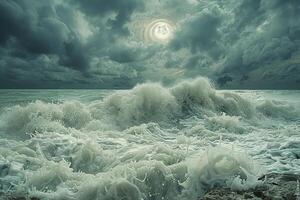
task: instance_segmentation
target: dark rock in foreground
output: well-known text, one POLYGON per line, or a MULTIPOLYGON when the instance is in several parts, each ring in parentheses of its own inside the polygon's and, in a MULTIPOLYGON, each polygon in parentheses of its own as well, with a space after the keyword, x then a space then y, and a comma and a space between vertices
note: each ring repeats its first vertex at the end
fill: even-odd
POLYGON ((273 173, 263 177, 262 176, 261 180, 265 180, 264 184, 260 185, 253 189, 246 191, 233 191, 228 188, 216 188, 206 193, 204 197, 203 197, 198 200, 241 200, 245 199, 260 200, 300 200, 300 195, 297 184, 297 180, 300 180, 300 175, 290 174, 281 174, 273 173))

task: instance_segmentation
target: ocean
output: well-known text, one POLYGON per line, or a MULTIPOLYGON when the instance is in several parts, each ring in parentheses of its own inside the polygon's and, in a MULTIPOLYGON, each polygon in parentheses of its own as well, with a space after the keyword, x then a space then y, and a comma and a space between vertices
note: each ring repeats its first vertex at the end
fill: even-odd
POLYGON ((216 90, 206 78, 200 78, 176 84, 172 87, 164 87, 157 83, 148 83, 139 85, 130 90, 0 90, 0 197, 21 197, 41 199, 82 200, 196 200, 214 187, 223 187, 239 190, 253 188, 264 181, 259 179, 262 175, 274 172, 300 174, 300 91, 264 90, 216 90))

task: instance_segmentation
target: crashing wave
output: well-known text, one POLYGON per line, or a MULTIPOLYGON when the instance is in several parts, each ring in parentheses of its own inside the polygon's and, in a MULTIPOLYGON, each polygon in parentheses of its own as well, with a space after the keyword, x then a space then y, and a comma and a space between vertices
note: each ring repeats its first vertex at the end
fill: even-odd
POLYGON ((139 125, 145 123, 155 122, 161 125, 175 125, 179 119, 190 115, 204 117, 208 115, 212 117, 225 115, 241 117, 247 119, 258 117, 258 112, 267 117, 282 117, 288 119, 294 119, 299 117, 299 111, 292 106, 280 102, 266 101, 260 104, 247 100, 233 92, 224 92, 215 90, 207 78, 199 78, 194 80, 186 81, 179 83, 171 88, 167 88, 155 83, 142 84, 135 87, 131 90, 117 92, 99 101, 86 105, 76 101, 70 101, 59 104, 45 103, 41 101, 37 101, 24 106, 16 106, 11 108, 2 115, 2 119, 9 130, 14 131, 20 131, 29 133, 56 132, 67 133, 69 128, 82 129, 82 128, 98 130, 99 129, 104 130, 118 128, 125 129, 135 125, 139 125))
MULTIPOLYGON (((95 200, 99 199, 114 200, 146 200, 167 199, 172 200, 197 199, 213 187, 224 187, 236 190, 246 190, 262 183, 257 179, 264 171, 244 152, 226 145, 216 145, 222 136, 224 143, 231 143, 239 140, 244 145, 254 134, 261 143, 264 134, 291 136, 291 141, 284 143, 270 142, 266 145, 256 144, 257 150, 269 152, 273 160, 280 154, 293 161, 299 157, 299 142, 293 140, 292 136, 298 137, 299 127, 291 124, 288 129, 279 124, 274 131, 274 120, 288 123, 287 120, 296 120, 299 116, 298 110, 284 102, 265 101, 261 102, 246 99, 234 92, 216 90, 206 77, 197 79, 185 81, 168 88, 156 83, 141 84, 128 91, 118 91, 100 100, 84 103, 69 100, 61 103, 49 103, 38 101, 25 105, 8 108, 1 114, 0 137, 0 194, 10 194, 16 197, 33 197, 43 199, 95 200), (271 123, 261 125, 259 121, 271 123)), ((275 167, 280 162, 274 162, 275 167)))

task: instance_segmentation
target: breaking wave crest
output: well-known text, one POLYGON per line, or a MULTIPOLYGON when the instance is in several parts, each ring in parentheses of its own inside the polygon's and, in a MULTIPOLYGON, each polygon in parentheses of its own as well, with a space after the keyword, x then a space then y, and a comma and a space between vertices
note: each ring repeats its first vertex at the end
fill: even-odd
MULTIPOLYGON (((34 197, 42 199, 100 200, 153 200, 164 199, 173 200, 196 199, 213 187, 229 187, 236 190, 243 190, 252 188, 261 183, 258 178, 265 171, 246 153, 233 146, 218 144, 221 136, 226 143, 257 129, 261 120, 267 119, 286 120, 298 120, 299 113, 296 108, 284 102, 267 101, 257 102, 243 97, 234 92, 227 92, 215 90, 212 84, 205 78, 199 78, 194 80, 184 81, 170 88, 154 83, 141 84, 128 91, 118 91, 102 99, 91 102, 67 101, 60 103, 48 103, 41 101, 37 101, 24 105, 17 105, 6 109, 0 116, 0 133, 4 136, 0 140, 0 198, 1 192, 14 197, 34 197)), ((291 128, 290 134, 297 132, 297 128, 291 128)), ((288 147, 282 150, 293 149, 288 147)))
POLYGON ((107 97, 102 101, 98 101, 88 105, 75 101, 70 101, 59 104, 47 103, 40 101, 33 102, 26 106, 16 106, 9 109, 2 117, 8 129, 13 131, 20 130, 27 133, 41 133, 47 131, 51 131, 66 132, 68 128, 80 129, 84 128, 99 129, 126 128, 144 123, 155 122, 161 125, 174 125, 178 119, 193 115, 204 116, 218 116, 222 115, 243 117, 247 119, 257 117, 259 113, 267 117, 280 117, 288 119, 295 119, 299 116, 299 112, 293 106, 279 102, 275 102, 268 100, 260 104, 248 101, 234 92, 220 92, 214 89, 210 82, 204 78, 199 78, 195 80, 182 82, 171 88, 166 88, 156 83, 144 84, 139 85, 128 91, 117 92, 107 97))

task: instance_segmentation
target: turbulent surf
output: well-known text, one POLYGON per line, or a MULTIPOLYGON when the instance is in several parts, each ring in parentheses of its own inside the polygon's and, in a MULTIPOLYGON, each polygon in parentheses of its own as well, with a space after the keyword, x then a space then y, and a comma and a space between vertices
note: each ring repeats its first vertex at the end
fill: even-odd
POLYGON ((42 199, 85 200, 196 200, 214 187, 224 187, 236 190, 248 190, 264 182, 258 179, 264 174, 273 172, 284 173, 300 173, 300 139, 299 134, 300 110, 300 91, 222 91, 214 89, 209 80, 201 77, 197 79, 185 81, 171 87, 165 87, 157 83, 140 84, 130 90, 118 91, 81 90, 53 91, 25 91, 1 90, 0 99, 0 197, 22 197, 42 199))

